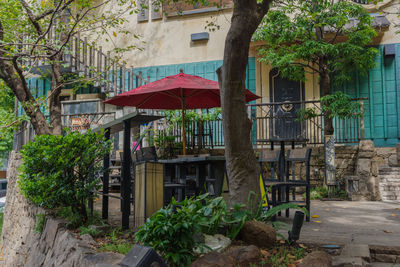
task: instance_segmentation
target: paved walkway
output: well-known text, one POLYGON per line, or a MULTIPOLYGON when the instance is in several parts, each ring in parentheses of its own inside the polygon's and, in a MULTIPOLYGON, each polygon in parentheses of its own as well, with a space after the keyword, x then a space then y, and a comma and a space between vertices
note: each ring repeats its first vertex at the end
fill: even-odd
MULTIPOLYGON (((311 206, 311 215, 319 218, 311 218, 311 222, 304 222, 299 242, 319 244, 333 244, 342 245, 352 243, 361 244, 391 246, 400 246, 400 203, 374 202, 328 201, 312 201, 311 206)), ((281 219, 291 224, 291 219, 281 219)))

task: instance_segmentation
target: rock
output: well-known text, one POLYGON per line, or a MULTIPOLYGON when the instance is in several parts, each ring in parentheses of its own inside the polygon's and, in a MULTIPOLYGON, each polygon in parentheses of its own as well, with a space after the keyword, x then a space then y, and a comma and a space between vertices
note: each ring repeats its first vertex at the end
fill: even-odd
POLYGON ((118 253, 108 252, 104 252, 106 253, 102 253, 94 255, 88 255, 83 259, 87 261, 88 267, 93 266, 97 267, 101 264, 105 264, 111 265, 115 264, 115 265, 119 264, 124 257, 124 255, 118 253))
POLYGON ((369 262, 371 257, 370 254, 369 246, 364 244, 346 244, 343 249, 340 255, 346 257, 360 257, 364 260, 369 262))
POLYGON ((399 256, 386 254, 377 254, 373 257, 375 261, 379 262, 392 263, 396 263, 399 256))
POLYGON ((335 256, 337 257, 333 257, 332 267, 363 267, 367 265, 365 263, 361 258, 357 257, 351 257, 339 256, 335 256))
POLYGON ((388 165, 391 167, 397 167, 399 166, 398 159, 397 155, 391 155, 390 157, 389 155, 388 161, 388 165))
POLYGON ((361 158, 373 158, 375 156, 375 152, 373 151, 361 151, 358 153, 358 157, 361 158))
POLYGON ((359 144, 359 150, 366 151, 374 151, 375 149, 375 148, 374 144, 372 140, 361 140, 359 144))
POLYGON ((210 252, 199 258, 191 264, 191 267, 232 267, 236 266, 233 261, 233 259, 226 255, 216 252, 210 252))
MULTIPOLYGON (((31 204, 26 199, 21 193, 17 185, 18 175, 17 169, 21 163, 21 156, 16 152, 11 153, 9 164, 7 198, 4 216, 4 222, 1 242, 3 246, 4 266, 76 266, 93 267, 99 263, 92 264, 85 258, 91 256, 96 257, 95 252, 87 242, 92 241, 91 237, 82 236, 81 240, 77 239, 75 234, 68 231, 64 228, 65 223, 63 220, 52 218, 50 215, 46 217, 46 224, 41 234, 35 232, 34 230, 37 223, 36 214, 44 214, 46 211, 31 204)), ((120 259, 108 263, 111 265, 118 262, 120 259)))
POLYGON ((48 217, 46 220, 46 222, 45 226, 43 230, 42 238, 46 243, 47 246, 52 247, 54 244, 57 232, 62 228, 65 227, 65 220, 50 218, 52 217, 48 217))
POLYGON ((331 256, 327 253, 323 251, 314 251, 306 256, 298 266, 299 267, 328 267, 332 266, 332 260, 331 256))
POLYGON ((239 238, 248 244, 254 245, 258 247, 270 247, 274 245, 276 241, 276 233, 275 229, 271 226, 259 221, 254 220, 250 221, 244 223, 243 227, 240 232, 239 238))
POLYGON ((204 234, 200 232, 197 232, 193 234, 193 238, 196 243, 205 243, 205 238, 204 234))
POLYGON ((363 176, 367 177, 370 175, 371 169, 371 160, 369 159, 363 158, 359 158, 357 162, 357 175, 359 176, 363 176))
POLYGON ((396 146, 396 156, 398 160, 398 165, 400 165, 400 143, 397 143, 396 146))
POLYGON ((95 242, 92 236, 88 234, 83 234, 85 235, 81 235, 80 238, 84 241, 90 244, 93 244, 95 242))
MULTIPOLYGON (((211 251, 214 251, 221 252, 227 248, 231 243, 231 240, 227 237, 224 236, 220 234, 215 234, 217 235, 204 235, 204 242, 205 246, 211 249, 211 251)), ((196 253, 200 254, 206 252, 204 249, 197 248, 195 251, 196 253)))
MULTIPOLYGON (((238 246, 230 248, 227 252, 223 253, 226 255, 232 258, 237 266, 249 267, 252 266, 261 266, 261 261, 262 263, 262 255, 260 251, 256 246, 252 245, 248 246, 238 246)), ((268 265, 264 264, 262 266, 267 266, 268 265)))

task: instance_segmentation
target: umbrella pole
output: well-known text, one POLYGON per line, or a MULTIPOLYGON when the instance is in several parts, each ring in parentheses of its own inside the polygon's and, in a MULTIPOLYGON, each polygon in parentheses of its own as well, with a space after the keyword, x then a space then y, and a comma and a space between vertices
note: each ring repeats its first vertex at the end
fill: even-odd
POLYGON ((183 151, 183 155, 186 155, 186 139, 185 122, 185 112, 184 105, 182 105, 182 135, 183 151))

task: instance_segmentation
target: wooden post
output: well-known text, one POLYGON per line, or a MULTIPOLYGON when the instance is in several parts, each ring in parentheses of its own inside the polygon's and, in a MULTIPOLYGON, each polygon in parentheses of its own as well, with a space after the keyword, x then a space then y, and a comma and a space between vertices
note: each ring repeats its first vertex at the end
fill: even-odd
MULTIPOLYGON (((102 219, 107 220, 105 219, 108 219, 109 196, 108 198, 109 188, 109 171, 110 155, 108 154, 104 156, 103 161, 103 166, 104 170, 103 175, 103 186, 102 215, 102 219)), ((110 138, 110 128, 105 129, 105 139, 108 141, 110 138)))
POLYGON ((122 229, 125 230, 129 228, 130 203, 131 187, 131 174, 130 170, 131 164, 131 149, 130 151, 131 142, 130 138, 131 132, 131 125, 130 120, 124 120, 123 123, 124 136, 123 137, 123 154, 121 174, 122 182, 121 180, 122 205, 122 229))

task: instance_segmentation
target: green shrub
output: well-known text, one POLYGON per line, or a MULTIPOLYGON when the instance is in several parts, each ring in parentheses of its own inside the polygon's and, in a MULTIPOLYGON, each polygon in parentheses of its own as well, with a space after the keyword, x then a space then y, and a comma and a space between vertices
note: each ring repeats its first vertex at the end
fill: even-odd
POLYGON ((261 201, 256 212, 246 209, 246 205, 235 205, 230 210, 222 197, 209 198, 207 194, 179 202, 177 202, 173 199, 170 205, 165 208, 158 211, 141 226, 135 236, 137 241, 152 247, 157 251, 162 254, 167 261, 172 266, 189 266, 191 262, 195 257, 194 248, 206 248, 203 244, 195 242, 194 234, 198 233, 213 234, 220 233, 224 234, 234 240, 246 221, 255 219, 267 222, 280 211, 290 208, 298 209, 298 206, 291 204, 286 204, 281 206, 275 207, 265 213, 262 209, 261 201))
POLYGON ((110 151, 111 141, 105 141, 101 134, 90 132, 84 134, 68 131, 64 136, 50 135, 44 135, 36 136, 34 140, 26 145, 21 152, 23 159, 23 163, 20 169, 19 185, 24 196, 30 201, 37 205, 45 208, 54 209, 65 207, 70 207, 73 213, 78 215, 81 222, 86 222, 88 218, 86 208, 86 203, 91 194, 94 189, 98 189, 100 180, 98 174, 102 169, 101 160, 110 151))
POLYGON ((0 212, 0 234, 1 236, 3 224, 4 218, 4 213, 2 212, 0 212))
POLYGON ((36 213, 36 224, 34 230, 37 233, 41 234, 43 232, 46 220, 46 214, 42 214, 38 213, 37 215, 36 213))
MULTIPOLYGON (((122 233, 121 228, 119 227, 110 227, 110 231, 105 237, 105 242, 100 246, 99 250, 102 251, 107 252, 109 251, 119 253, 124 255, 128 253, 133 246, 133 240, 128 240, 123 236, 127 234, 122 233)), ((132 233, 130 233, 129 236, 132 236, 132 233)))
POLYGON ((345 199, 347 196, 347 194, 345 190, 336 190, 336 189, 329 192, 327 187, 314 187, 316 188, 312 188, 310 192, 310 199, 314 200, 328 198, 338 198, 345 199))
POLYGON ((90 225, 88 226, 80 226, 79 229, 79 234, 82 235, 88 234, 92 236, 92 237, 96 237, 100 235, 102 232, 102 231, 94 227, 92 226, 94 225, 90 225))

